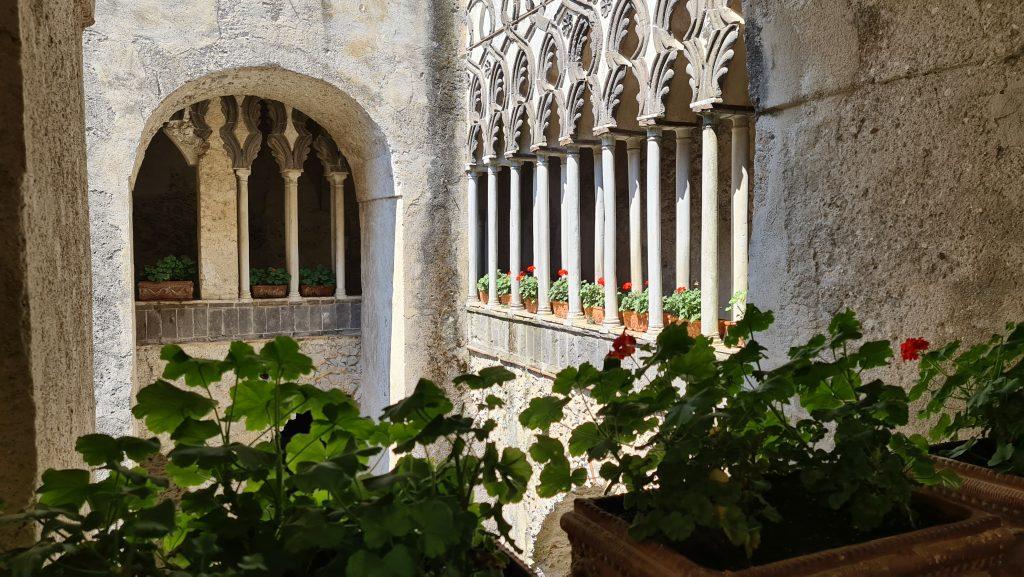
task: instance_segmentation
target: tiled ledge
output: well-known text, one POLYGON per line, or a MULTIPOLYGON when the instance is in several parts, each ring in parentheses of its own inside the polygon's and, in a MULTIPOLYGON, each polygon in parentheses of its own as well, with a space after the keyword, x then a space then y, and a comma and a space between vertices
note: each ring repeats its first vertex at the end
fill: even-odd
POLYGON ((304 298, 299 301, 284 299, 256 299, 249 301, 166 301, 136 302, 136 341, 138 345, 150 345, 199 341, 254 340, 282 335, 294 337, 359 333, 361 313, 361 297, 324 298, 304 298))

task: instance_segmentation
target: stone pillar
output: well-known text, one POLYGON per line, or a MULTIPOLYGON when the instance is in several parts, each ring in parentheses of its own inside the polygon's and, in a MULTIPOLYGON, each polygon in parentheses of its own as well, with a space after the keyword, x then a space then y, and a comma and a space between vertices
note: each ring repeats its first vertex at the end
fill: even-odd
POLYGON ((701 254, 701 313, 702 335, 718 338, 718 311, 719 307, 718 284, 718 142, 716 131, 716 118, 712 113, 702 114, 702 171, 701 254))
MULTIPOLYGON (((741 291, 745 294, 748 288, 748 224, 749 174, 749 145, 748 120, 746 116, 739 115, 732 118, 732 152, 731 157, 732 207, 732 293, 741 291)), ((737 321, 742 317, 742 309, 733 306, 732 320, 737 321)))
POLYGON ((603 276, 604 256, 604 193, 602 155, 600 146, 592 149, 594 164, 594 245, 594 281, 596 282, 603 276))
POLYGON ((333 241, 332 250, 334 263, 336 288, 334 297, 339 298, 346 296, 345 283, 345 222, 344 185, 349 173, 343 172, 332 172, 327 176, 331 186, 332 218, 332 237, 333 241))
POLYGON ((629 226, 629 246, 630 280, 635 290, 641 290, 643 282, 642 247, 642 213, 640 193, 640 179, 641 143, 640 139, 629 139, 627 147, 629 226))
POLYGON ((517 160, 510 160, 510 224, 509 228, 510 242, 509 271, 511 275, 511 309, 523 309, 522 299, 519 293, 519 285, 518 274, 521 269, 521 184, 520 180, 521 162, 517 160))
POLYGON ((602 167, 604 187, 604 259, 603 274, 605 281, 604 291, 605 295, 604 304, 605 314, 603 324, 608 329, 619 325, 618 318, 616 263, 616 217, 615 138, 610 135, 604 135, 602 139, 602 167))
POLYGON ((235 168, 237 183, 237 215, 238 251, 239 299, 250 300, 250 251, 249 246, 248 179, 252 170, 246 168, 235 168))
POLYGON ((298 179, 303 171, 295 169, 288 169, 281 172, 285 182, 285 225, 286 255, 286 267, 290 277, 288 299, 296 300, 300 298, 299 289, 299 267, 298 216, 298 179))
POLYGON ((208 145, 198 157, 196 167, 199 215, 198 230, 198 264, 200 295, 203 299, 216 300, 233 300, 239 296, 239 262, 238 209, 237 205, 238 189, 232 160, 227 152, 221 131, 227 122, 218 97, 206 103, 202 121, 208 133, 208 145))
POLYGON ((566 160, 564 156, 559 156, 559 175, 560 179, 559 198, 560 232, 560 256, 558 266, 561 269, 568 269, 568 254, 567 250, 568 242, 568 226, 565 220, 566 204, 567 171, 566 160))
POLYGON ((647 227, 649 314, 648 334, 655 335, 664 327, 663 321, 661 249, 661 211, 660 188, 661 180, 660 149, 661 129, 657 127, 647 127, 647 227))
POLYGON ((488 308, 494 308, 499 307, 496 282, 498 256, 497 219, 497 193, 498 183, 497 179, 499 166, 494 160, 487 165, 488 183, 488 198, 487 215, 488 219, 487 238, 487 257, 489 281, 488 296, 488 308))
POLYGON ((569 146, 565 160, 566 184, 562 220, 567 246, 565 252, 567 258, 566 267, 568 274, 568 314, 567 323, 571 323, 575 319, 582 317, 582 312, 580 295, 581 281, 581 248, 580 219, 580 170, 579 166, 580 154, 579 148, 575 146, 569 146))
POLYGON ((478 174, 474 165, 470 164, 466 167, 467 183, 467 201, 468 255, 468 303, 475 303, 479 301, 477 282, 481 276, 479 269, 479 249, 478 174))
POLYGON ((535 274, 538 280, 538 314, 545 314, 550 312, 550 303, 548 295, 551 278, 550 255, 549 179, 549 156, 544 153, 537 153, 536 168, 535 211, 537 215, 537 257, 535 263, 535 274))
POLYGON ((683 128, 676 131, 676 146, 675 159, 676 177, 675 190, 676 194, 675 203, 675 213, 676 217, 675 228, 675 281, 676 287, 691 287, 690 270, 691 232, 691 203, 690 160, 693 128, 683 128))

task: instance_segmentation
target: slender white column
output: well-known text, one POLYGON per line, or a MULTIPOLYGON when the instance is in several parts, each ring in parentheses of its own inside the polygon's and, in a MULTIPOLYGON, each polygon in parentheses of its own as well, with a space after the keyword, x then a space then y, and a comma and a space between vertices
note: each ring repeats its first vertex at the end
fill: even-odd
POLYGON ((479 201, 478 192, 478 174, 475 165, 467 165, 467 189, 468 199, 467 203, 468 251, 469 264, 468 271, 468 303, 475 303, 479 301, 479 296, 477 288, 477 282, 481 275, 479 269, 479 229, 478 206, 479 201))
POLYGON ((663 328, 663 322, 661 246, 661 214, 660 183, 661 176, 660 149, 661 129, 656 127, 648 127, 647 132, 647 231, 649 310, 648 333, 655 334, 663 328))
POLYGON ((567 176, 567 163, 564 155, 559 157, 559 174, 560 178, 559 201, 560 229, 560 255, 558 267, 568 269, 568 235, 569 225, 565 222, 566 204, 567 176))
POLYGON ((335 280, 335 297, 340 298, 345 296, 345 218, 344 195, 344 184, 348 174, 344 172, 333 172, 328 175, 331 187, 332 209, 333 222, 332 227, 333 249, 335 280))
POLYGON ((701 316, 702 334, 711 337, 718 337, 718 312, 719 306, 718 287, 718 138, 716 132, 716 118, 711 114, 707 114, 702 117, 702 183, 701 196, 702 200, 701 249, 701 316))
POLYGON ((565 203, 562 221, 566 231, 567 246, 566 251, 567 255, 568 285, 569 298, 568 307, 568 323, 577 318, 582 317, 582 311, 580 295, 581 281, 581 261, 580 206, 580 152, 577 146, 569 146, 565 160, 566 175, 565 203))
POLYGON ((535 274, 538 280, 538 314, 545 314, 550 312, 550 304, 548 293, 551 278, 550 255, 550 235, 551 231, 549 213, 549 156, 543 153, 537 153, 536 170, 536 188, 535 195, 536 199, 535 210, 537 214, 537 256, 535 262, 535 274))
MULTIPOLYGON (((749 166, 749 141, 748 120, 746 116, 733 116, 732 121, 732 169, 731 174, 732 188, 732 293, 740 291, 746 293, 748 286, 748 230, 749 166)), ((735 307, 732 311, 732 319, 737 322, 742 316, 742 311, 735 307)))
POLYGON ((595 193, 594 218, 594 278, 595 282, 603 276, 604 256, 604 193, 602 156, 600 147, 592 148, 594 163, 594 189, 595 193))
POLYGON ((521 296, 519 292, 519 285, 518 274, 521 269, 521 249, 520 245, 521 233, 521 216, 520 212, 521 206, 521 186, 520 177, 521 163, 517 160, 512 160, 510 166, 510 223, 509 227, 510 241, 509 270, 512 276, 511 281, 511 308, 516 309, 523 309, 521 296))
POLYGON ((237 214, 239 282, 239 299, 244 300, 250 300, 250 262, 249 239, 248 190, 248 180, 251 170, 246 168, 235 168, 237 187, 237 214))
POLYGON ((299 253, 298 230, 298 179, 303 171, 295 169, 289 169, 282 171, 285 180, 285 211, 286 267, 290 277, 288 299, 300 299, 299 288, 299 253))
POLYGON ((606 328, 616 327, 618 323, 617 283, 616 274, 616 232, 615 139, 610 135, 604 135, 602 139, 602 167, 605 199, 604 206, 605 211, 604 222, 604 255, 603 274, 605 281, 605 292, 604 306, 605 312, 603 324, 606 328))
POLYGON ((675 212, 676 216, 675 231, 676 246, 675 251, 675 287, 691 287, 690 268, 691 244, 691 200, 690 159, 693 128, 681 128, 676 133, 676 152, 675 157, 676 179, 676 193, 675 212))
POLYGON ((498 307, 497 282, 498 243, 497 226, 497 193, 498 185, 497 180, 499 165, 493 161, 487 165, 488 183, 488 205, 487 209, 488 223, 487 237, 488 241, 488 248, 487 257, 489 281, 488 296, 488 308, 494 308, 498 307))
POLYGON ((641 140, 637 139, 628 140, 627 151, 629 218, 629 244, 630 266, 630 280, 635 290, 641 290, 643 281, 642 246, 642 213, 640 193, 641 140))
POLYGON ((535 267, 534 275, 536 275, 536 268, 538 265, 540 257, 539 222, 539 199, 538 197, 539 185, 537 165, 536 159, 533 164, 533 180, 531 194, 531 240, 532 251, 530 263, 535 267))

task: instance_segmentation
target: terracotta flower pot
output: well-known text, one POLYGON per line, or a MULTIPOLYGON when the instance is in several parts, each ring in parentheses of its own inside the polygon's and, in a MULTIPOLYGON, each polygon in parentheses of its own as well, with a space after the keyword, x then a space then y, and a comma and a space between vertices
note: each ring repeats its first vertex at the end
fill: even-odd
POLYGON ((572 576, 577 577, 772 577, 811 576, 903 577, 953 575, 989 575, 1003 564, 1013 536, 996 516, 921 491, 915 495, 916 502, 939 514, 947 522, 905 533, 732 571, 717 570, 701 565, 673 549, 656 543, 638 542, 629 537, 627 521, 601 506, 610 499, 576 499, 573 510, 561 517, 560 524, 567 534, 572 548, 572 576))
POLYGON ((250 288, 253 299, 285 298, 288 292, 288 285, 254 285, 250 288))
POLYGON ((332 285, 300 285, 299 289, 300 291, 300 295, 304 297, 329 297, 334 295, 335 291, 335 287, 332 285))
POLYGON ((500 295, 498 299, 500 305, 509 306, 511 302, 511 294, 506 294, 508 295, 500 295))
POLYGON ((700 321, 689 321, 674 315, 664 313, 664 326, 675 325, 681 325, 686 326, 688 335, 692 338, 695 338, 701 334, 701 326, 700 321))
POLYGON ((536 299, 524 299, 523 302, 525 308, 527 312, 532 314, 536 314, 538 310, 538 305, 536 299))
POLYGON ((160 282, 140 281, 138 284, 139 301, 185 301, 193 299, 194 291, 194 281, 164 281, 160 282))
POLYGON ((718 319, 718 328, 720 336, 724 337, 728 333, 728 329, 736 324, 735 322, 721 319, 718 319))
POLYGON ((489 293, 486 291, 479 291, 478 289, 478 296, 481 303, 485 305, 488 304, 489 297, 489 293))
POLYGON ((627 330, 638 332, 646 332, 648 328, 649 313, 638 313, 635 311, 622 311, 623 322, 627 330))
POLYGON ((551 305, 552 311, 556 317, 563 318, 567 318, 568 314, 568 302, 564 301, 551 301, 551 305))
POLYGON ((585 307, 584 312, 586 319, 593 324, 599 325, 603 323, 605 316, 603 307, 593 306, 595 307, 585 307))

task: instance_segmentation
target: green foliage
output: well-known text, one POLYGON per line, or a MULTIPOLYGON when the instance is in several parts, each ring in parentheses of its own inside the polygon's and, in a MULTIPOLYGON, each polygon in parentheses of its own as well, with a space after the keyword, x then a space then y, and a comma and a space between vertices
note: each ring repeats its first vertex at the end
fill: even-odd
POLYGON ((789 361, 769 371, 761 367, 765 351, 753 337, 772 323, 773 316, 749 305, 745 318, 731 328, 725 342, 735 347, 742 336, 746 344, 735 354, 718 360, 710 339, 689 337, 684 326, 667 326, 632 371, 610 356, 601 370, 588 364, 559 372, 549 396, 533 398, 520 418, 522 424, 540 432, 530 454, 542 467, 539 490, 548 496, 566 490, 584 480, 568 467, 568 455, 586 455, 610 486, 621 485, 626 491, 625 506, 634 515, 630 533, 637 539, 682 543, 696 532, 720 534, 749 555, 758 547, 762 529, 792 511, 783 505, 794 502, 836 511, 855 530, 868 533, 890 519, 910 515, 911 490, 920 484, 956 484, 956 477, 933 468, 925 439, 896 431, 908 421, 908 394, 871 376, 873 370, 887 366, 893 351, 887 341, 862 342, 861 326, 850 311, 835 316, 826 334, 815 336, 807 344, 790 349, 789 361), (567 449, 545 433, 563 420, 563 408, 573 399, 589 404, 591 419, 572 428, 567 449))
MULTIPOLYGON (((292 338, 279 337, 259 350, 236 341, 224 359, 195 359, 176 346, 166 346, 160 355, 167 364, 161 379, 141 390, 133 412, 154 433, 171 437, 162 472, 156 461, 140 467, 162 450, 160 440, 92 434, 79 439, 76 447, 87 464, 106 473, 102 480, 93 482, 85 469, 51 470, 44 473, 36 507, 2 519, 10 523, 36 522, 41 528, 39 540, 30 546, 0 554, 0 574, 16 576, 285 576, 496 577, 508 561, 497 545, 499 535, 511 542, 502 506, 521 500, 533 472, 523 452, 513 448, 500 450, 487 438, 495 422, 478 422, 455 411, 442 390, 431 381, 421 380, 410 397, 386 409, 379 423, 360 415, 354 399, 338 390, 323 390, 301 381, 314 367, 292 338), (284 427, 296 414, 307 412, 313 417, 308 432, 284 435, 284 427), (392 469, 380 475, 376 466, 390 449, 399 458, 392 469), (422 457, 427 446, 435 447, 433 460, 422 457), (476 500, 484 492, 492 498, 487 503, 476 500), (231 398, 225 407, 216 398, 231 398), (238 430, 250 431, 242 441, 238 430)), ((458 384, 481 391, 514 378, 504 368, 492 368, 458 378, 458 384)))
POLYGON ((519 281, 519 292, 521 297, 524 301, 529 300, 536 300, 538 297, 538 280, 533 274, 528 274, 519 281))
POLYGON ((548 296, 550 301, 568 302, 568 281, 567 277, 563 276, 553 282, 549 287, 548 296))
POLYGON ((598 284, 583 281, 581 286, 580 293, 582 304, 584 308, 591 307, 604 307, 604 287, 598 284))
POLYGON ((195 261, 185 255, 178 257, 170 255, 161 259, 154 264, 144 267, 143 278, 148 281, 156 282, 194 280, 196 278, 197 270, 195 261))
POLYGON ((299 275, 301 285, 314 286, 335 286, 336 282, 335 274, 333 270, 323 265, 318 265, 313 268, 300 268, 299 275))
POLYGON ((641 290, 631 290, 620 298, 619 311, 633 311, 641 314, 649 311, 648 289, 641 290))
POLYGON ((731 297, 725 310, 730 312, 737 309, 742 317, 742 315, 746 306, 747 291, 736 291, 731 297))
POLYGON ((964 441, 951 452, 950 456, 957 457, 969 451, 983 438, 992 441, 995 449, 987 464, 996 470, 1024 476, 1024 323, 1007 326, 1007 335, 993 335, 989 340, 962 351, 960 341, 921 355, 919 380, 910 393, 914 400, 928 393, 927 406, 919 413, 922 418, 939 417, 931 432, 934 441, 951 439, 964 441))
POLYGON ((677 291, 670 295, 663 298, 663 311, 669 314, 690 321, 699 321, 701 316, 701 295, 699 287, 694 289, 677 291))
POLYGON ((282 268, 269 267, 265 269, 255 268, 250 269, 250 285, 285 285, 289 284, 291 277, 287 270, 282 268))
MULTIPOLYGON (((499 297, 511 294, 511 273, 502 273, 500 270, 496 272, 496 285, 497 293, 499 297)), ((490 279, 489 274, 484 274, 477 282, 477 286, 478 290, 484 293, 488 293, 490 279)))

